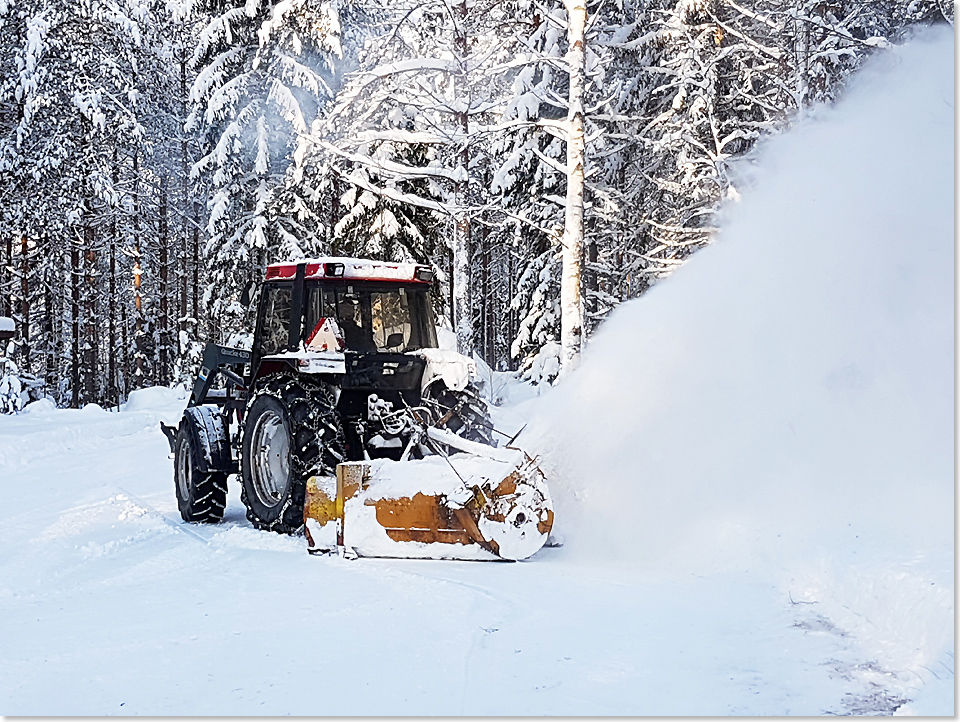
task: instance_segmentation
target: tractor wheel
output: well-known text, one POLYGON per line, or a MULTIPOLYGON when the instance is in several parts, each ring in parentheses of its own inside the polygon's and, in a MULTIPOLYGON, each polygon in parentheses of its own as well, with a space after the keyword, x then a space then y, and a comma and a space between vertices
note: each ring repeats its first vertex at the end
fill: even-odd
POLYGON ((174 465, 175 484, 179 510, 184 521, 214 523, 222 521, 226 504, 227 486, 227 473, 222 469, 229 464, 229 444, 222 416, 216 407, 201 406, 186 408, 174 441, 175 460, 174 465))
POLYGON ((434 416, 434 423, 466 439, 492 446, 496 445, 493 439, 493 427, 486 402, 479 395, 474 387, 469 385, 461 391, 450 390, 442 381, 436 381, 425 389, 422 396, 423 403, 432 409, 434 416))
POLYGON ((307 479, 312 476, 329 476, 335 474, 337 464, 344 459, 342 427, 335 406, 334 388, 325 383, 287 375, 272 375, 260 380, 246 408, 242 444, 241 474, 242 478, 242 498, 247 510, 247 517, 256 528, 284 533, 294 533, 302 529, 307 479))

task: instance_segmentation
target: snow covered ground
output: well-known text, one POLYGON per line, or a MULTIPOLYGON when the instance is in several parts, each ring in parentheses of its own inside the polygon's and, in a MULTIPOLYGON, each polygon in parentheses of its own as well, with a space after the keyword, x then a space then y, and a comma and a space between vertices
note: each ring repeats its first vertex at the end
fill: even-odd
POLYGON ((0 422, 0 713, 7 715, 381 715, 790 715, 907 713, 954 714, 953 38, 939 31, 874 61, 835 110, 822 110, 767 146, 756 169, 744 167, 743 198, 730 209, 721 239, 644 298, 621 306, 598 336, 577 374, 539 398, 521 388, 503 390, 515 403, 496 410, 495 421, 507 432, 531 422, 519 441, 543 454, 566 543, 516 564, 338 558, 307 555, 304 540, 257 532, 246 523, 235 483, 221 526, 184 525, 179 520, 161 421, 178 420, 184 394, 159 388, 137 392, 120 412, 54 409, 41 401, 0 422))

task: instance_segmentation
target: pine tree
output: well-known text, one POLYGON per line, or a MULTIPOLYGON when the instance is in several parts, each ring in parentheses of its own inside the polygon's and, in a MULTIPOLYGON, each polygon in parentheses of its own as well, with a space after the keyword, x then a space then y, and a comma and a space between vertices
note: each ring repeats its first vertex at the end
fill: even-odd
MULTIPOLYGON (((128 162, 151 143, 145 124, 153 64, 149 35, 156 26, 151 5, 130 0, 122 3, 80 5, 58 0, 47 0, 30 14, 20 14, 23 22, 15 56, 18 73, 11 93, 18 112, 18 126, 2 139, 3 172, 12 180, 12 196, 4 221, 22 240, 21 300, 24 369, 42 366, 50 381, 67 376, 67 397, 72 405, 102 401, 108 394, 102 372, 103 342, 100 330, 105 316, 122 300, 106 295, 103 280, 108 257, 115 257, 116 247, 108 244, 108 218, 121 207, 124 194, 118 187, 137 173, 128 162), (67 283, 57 283, 65 271, 67 283)), ((123 226, 148 220, 126 213, 120 220, 123 226)))
POLYGON ((197 4, 211 16, 201 33, 190 64, 198 70, 190 95, 193 107, 186 129, 201 129, 209 141, 206 154, 193 166, 192 177, 207 194, 205 257, 208 270, 204 300, 209 306, 213 327, 223 338, 246 325, 248 310, 238 302, 253 282, 262 278, 266 262, 279 256, 306 255, 315 249, 284 226, 289 217, 275 197, 288 172, 296 173, 306 151, 305 136, 332 93, 330 85, 337 70, 335 61, 341 55, 339 18, 336 3, 313 0, 293 0, 276 4, 252 0, 232 3, 212 0, 197 4))
POLYGON ((308 162, 336 173, 347 188, 340 201, 345 216, 336 228, 339 235, 347 234, 364 215, 372 219, 373 232, 364 245, 376 253, 402 247, 414 258, 431 257, 435 266, 450 283, 451 318, 461 352, 472 353, 475 343, 477 305, 472 286, 476 260, 484 254, 475 253, 479 230, 500 221, 488 210, 490 163, 486 140, 497 135, 496 111, 506 103, 504 88, 512 59, 510 43, 504 42, 517 23, 510 14, 512 6, 499 3, 461 3, 450 5, 430 0, 399 8, 382 6, 368 18, 371 38, 357 58, 361 69, 352 75, 327 119, 314 133, 315 149, 308 162), (450 256, 439 254, 438 237, 445 236, 450 256), (383 244, 385 234, 396 240, 391 244, 383 244))
MULTIPOLYGON (((566 76, 563 60, 566 52, 566 12, 561 4, 528 9, 532 21, 521 30, 512 78, 492 151, 494 172, 489 187, 495 203, 506 218, 495 238, 500 245, 506 246, 508 263, 501 263, 501 275, 512 284, 502 298, 510 302, 501 314, 507 321, 504 331, 509 339, 500 365, 517 363, 525 375, 532 369, 548 369, 546 381, 555 379, 559 365, 560 313, 559 301, 560 257, 566 187, 565 138, 563 119, 567 114, 567 102, 563 95, 566 76), (543 348, 546 357, 537 358, 543 348)), ((530 377, 540 382, 540 374, 530 377)))

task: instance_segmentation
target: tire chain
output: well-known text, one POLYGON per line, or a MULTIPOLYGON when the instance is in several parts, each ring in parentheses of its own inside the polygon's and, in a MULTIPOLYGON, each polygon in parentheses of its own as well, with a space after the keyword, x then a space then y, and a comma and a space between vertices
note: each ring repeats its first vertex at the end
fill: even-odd
POLYGON ((438 422, 451 411, 461 425, 455 429, 447 422, 449 430, 466 439, 493 446, 492 431, 493 427, 486 404, 476 393, 471 386, 461 391, 454 391, 445 387, 435 390, 436 383, 427 388, 424 398, 438 415, 434 422, 438 422))
POLYGON ((261 380, 250 396, 245 411, 246 417, 257 397, 265 394, 276 398, 286 409, 290 428, 292 485, 278 517, 274 522, 265 522, 256 517, 247 501, 245 485, 241 483, 241 498, 246 508, 247 519, 258 529, 290 534, 302 530, 307 477, 314 475, 331 475, 335 473, 336 465, 345 459, 342 425, 336 407, 333 389, 329 384, 285 374, 275 374, 261 380))

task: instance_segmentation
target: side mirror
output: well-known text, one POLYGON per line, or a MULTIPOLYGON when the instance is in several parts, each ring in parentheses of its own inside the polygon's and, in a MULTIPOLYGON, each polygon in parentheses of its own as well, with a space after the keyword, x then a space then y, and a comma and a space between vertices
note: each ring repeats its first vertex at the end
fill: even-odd
POLYGON ((6 340, 14 337, 16 329, 15 323, 12 318, 0 316, 0 340, 6 340))
POLYGON ((402 333, 398 332, 389 335, 386 340, 385 348, 392 348, 398 346, 402 346, 404 342, 404 338, 402 333))

